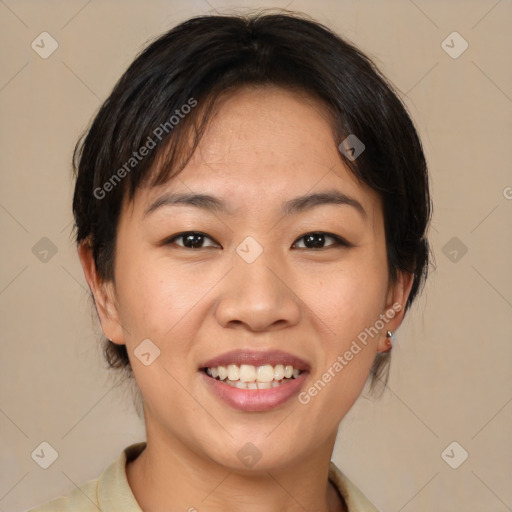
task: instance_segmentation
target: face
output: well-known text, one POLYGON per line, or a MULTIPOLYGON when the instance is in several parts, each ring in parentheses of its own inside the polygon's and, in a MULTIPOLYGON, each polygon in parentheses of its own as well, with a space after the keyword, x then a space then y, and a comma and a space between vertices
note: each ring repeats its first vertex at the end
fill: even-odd
POLYGON ((323 449, 334 437, 338 424, 361 392, 377 351, 385 350, 385 332, 397 328, 402 315, 395 303, 405 304, 407 290, 403 280, 391 286, 388 280, 383 213, 378 195, 355 179, 343 164, 325 112, 313 101, 273 87, 241 91, 225 99, 186 168, 163 186, 138 190, 133 202, 125 204, 119 221, 114 282, 108 284, 106 307, 100 311, 103 330, 108 338, 127 347, 135 376, 143 395, 147 431, 229 468, 244 468, 240 450, 250 441, 263 456, 257 466, 262 470, 285 465, 323 449), (171 194, 208 195, 216 199, 177 202, 171 194))

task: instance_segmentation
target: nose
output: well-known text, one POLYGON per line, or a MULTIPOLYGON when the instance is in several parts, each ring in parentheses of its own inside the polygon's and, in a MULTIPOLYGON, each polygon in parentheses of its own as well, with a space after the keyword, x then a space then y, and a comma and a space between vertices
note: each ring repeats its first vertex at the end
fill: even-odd
POLYGON ((284 268, 268 251, 264 251, 253 263, 248 263, 235 254, 234 259, 234 267, 223 281, 215 313, 218 323, 223 327, 239 327, 255 332, 277 330, 295 325, 300 321, 300 300, 293 291, 293 285, 290 281, 289 275, 284 268))

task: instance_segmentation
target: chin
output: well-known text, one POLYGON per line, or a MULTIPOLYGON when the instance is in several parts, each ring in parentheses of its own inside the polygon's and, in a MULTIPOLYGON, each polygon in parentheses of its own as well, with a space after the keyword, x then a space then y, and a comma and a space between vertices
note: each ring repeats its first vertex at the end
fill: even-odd
POLYGON ((227 470, 241 474, 252 475, 275 470, 291 465, 299 454, 297 446, 288 436, 286 440, 276 436, 273 440, 265 433, 260 431, 252 436, 248 435, 243 439, 239 437, 230 439, 228 443, 223 443, 212 451, 212 446, 205 447, 205 454, 208 458, 227 470))

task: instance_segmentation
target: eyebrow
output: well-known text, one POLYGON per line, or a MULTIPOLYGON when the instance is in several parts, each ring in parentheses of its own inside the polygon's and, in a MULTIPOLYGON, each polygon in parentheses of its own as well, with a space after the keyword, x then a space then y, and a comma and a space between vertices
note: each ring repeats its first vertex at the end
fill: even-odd
MULTIPOLYGON (((331 204, 352 206, 366 221, 367 214, 361 203, 354 198, 336 189, 331 189, 322 192, 309 194, 297 197, 284 202, 281 207, 281 213, 285 215, 291 215, 300 213, 321 205, 331 204)), ((180 193, 170 193, 162 196, 154 201, 144 212, 144 218, 162 207, 169 206, 183 205, 196 207, 214 213, 220 213, 232 215, 235 213, 224 200, 217 197, 206 194, 180 193)))

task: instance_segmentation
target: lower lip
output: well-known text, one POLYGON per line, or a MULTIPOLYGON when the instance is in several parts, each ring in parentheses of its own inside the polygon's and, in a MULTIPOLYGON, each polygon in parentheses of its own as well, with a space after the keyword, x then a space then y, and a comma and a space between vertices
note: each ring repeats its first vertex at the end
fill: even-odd
POLYGON ((292 380, 273 388, 258 390, 246 390, 237 388, 224 383, 221 381, 208 376, 204 371, 200 371, 207 385, 219 398, 232 407, 236 409, 248 412, 257 412, 268 411, 277 407, 283 404, 299 393, 304 384, 308 372, 304 371, 296 378, 292 380))

